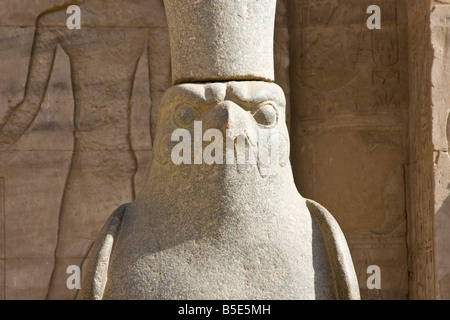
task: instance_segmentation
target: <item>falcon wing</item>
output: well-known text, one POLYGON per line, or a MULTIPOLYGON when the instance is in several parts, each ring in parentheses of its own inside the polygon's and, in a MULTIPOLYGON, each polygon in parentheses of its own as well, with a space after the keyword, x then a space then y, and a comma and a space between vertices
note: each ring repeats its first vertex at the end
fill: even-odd
POLYGON ((114 211, 114 212, 107 221, 104 226, 92 248, 88 256, 87 266, 83 276, 83 284, 81 294, 81 299, 86 300, 102 300, 103 295, 107 280, 107 276, 111 253, 113 248, 115 237, 120 229, 121 224, 128 204, 124 204, 114 211))
POLYGON ((357 279, 351 255, 345 238, 338 224, 331 214, 322 206, 316 202, 306 199, 306 203, 309 210, 315 218, 319 225, 323 237, 331 267, 336 291, 337 300, 360 300, 360 293, 357 279))

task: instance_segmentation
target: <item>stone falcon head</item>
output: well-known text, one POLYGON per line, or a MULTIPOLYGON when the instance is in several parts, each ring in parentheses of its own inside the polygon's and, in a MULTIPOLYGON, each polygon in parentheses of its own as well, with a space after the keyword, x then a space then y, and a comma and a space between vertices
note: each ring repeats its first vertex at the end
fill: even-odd
POLYGON ((182 168, 183 176, 187 177, 194 170, 213 173, 241 173, 245 171, 258 172, 262 178, 277 175, 280 168, 286 167, 289 161, 289 141, 287 127, 285 121, 285 97, 281 88, 275 83, 260 81, 237 81, 221 83, 181 84, 168 89, 162 101, 158 131, 154 146, 154 164, 177 171, 177 166, 182 168))

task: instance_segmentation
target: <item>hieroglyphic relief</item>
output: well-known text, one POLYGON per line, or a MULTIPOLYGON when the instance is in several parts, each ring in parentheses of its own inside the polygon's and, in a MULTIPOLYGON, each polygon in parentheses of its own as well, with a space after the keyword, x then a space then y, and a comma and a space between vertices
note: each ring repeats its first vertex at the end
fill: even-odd
POLYGON ((381 29, 368 30, 366 23, 368 6, 374 4, 369 1, 320 1, 298 0, 291 4, 291 66, 291 87, 297 89, 292 91, 292 130, 297 134, 292 137, 293 163, 296 180, 301 193, 325 204, 336 217, 346 233, 360 279, 367 278, 365 271, 369 264, 378 264, 385 270, 384 277, 392 280, 392 285, 385 286, 382 294, 366 289, 365 282, 359 283, 363 299, 405 298, 408 291, 407 281, 401 284, 396 279, 407 278, 405 186, 405 166, 408 102, 406 86, 408 62, 403 54, 405 49, 405 28, 404 13, 398 14, 398 10, 404 10, 396 0, 378 1, 381 11, 381 29), (401 257, 396 265, 391 265, 391 258, 380 254, 384 245, 395 256, 401 257), (379 260, 370 262, 367 258, 367 251, 379 260))
MULTIPOLYGON (((374 99, 374 103, 371 111, 376 114, 386 114, 406 118, 407 101, 405 93, 401 83, 405 77, 405 71, 404 64, 407 62, 400 63, 400 50, 401 44, 399 40, 399 33, 404 31, 399 24, 398 9, 399 11, 397 2, 389 1, 385 1, 380 4, 383 15, 383 26, 381 30, 371 30, 373 67, 372 82, 374 99)), ((383 192, 383 199, 385 199, 385 211, 383 223, 373 228, 374 234, 387 234, 404 236, 406 231, 405 228, 405 211, 404 200, 406 196, 403 191, 405 182, 405 174, 404 166, 400 165, 391 175, 386 182, 386 186, 383 192), (393 231, 397 229, 397 233, 393 231)), ((397 134, 401 140, 406 134, 405 125, 406 121, 399 118, 398 124, 403 127, 397 134)), ((403 142, 397 143, 404 149, 403 142)), ((405 163, 405 159, 400 159, 401 163, 405 163)))
POLYGON ((399 45, 403 45, 404 41, 399 41, 399 30, 396 1, 385 1, 380 4, 383 15, 383 27, 379 30, 369 31, 365 24, 365 3, 350 1, 336 3, 332 1, 324 1, 314 2, 303 0, 298 2, 299 20, 297 27, 300 31, 298 35, 298 48, 293 50, 298 59, 294 74, 302 84, 300 88, 304 97, 309 100, 305 107, 296 111, 305 120, 311 118, 315 119, 335 115, 340 115, 348 113, 361 115, 377 113, 391 113, 398 114, 400 109, 404 110, 407 106, 402 100, 405 94, 401 76, 403 65, 399 65, 399 45), (368 101, 367 90, 373 90, 373 101, 368 101), (317 102, 322 96, 326 96, 327 104, 317 102), (370 78, 365 76, 370 67, 370 78), (362 91, 358 86, 367 88, 362 91), (367 60, 369 54, 372 61, 367 60), (351 101, 345 98, 351 96, 351 101))
MULTIPOLYGON (((364 66, 365 53, 367 40, 365 39, 366 19, 361 3, 354 1, 337 2, 333 1, 315 1, 301 0, 296 2, 296 10, 295 17, 298 30, 298 34, 291 32, 295 36, 294 47, 291 51, 297 61, 292 61, 293 67, 293 80, 300 83, 298 96, 302 99, 303 108, 298 108, 294 111, 303 128, 309 127, 310 122, 322 121, 330 117, 339 116, 346 114, 356 114, 363 113, 366 108, 366 98, 365 91, 358 88, 357 83, 361 84, 366 81, 360 74, 365 73, 364 66)), ((297 97, 293 97, 294 102, 297 97)))
POLYGON ((372 39, 373 76, 373 92, 375 99, 373 107, 373 112, 381 112, 398 113, 400 108, 402 107, 400 94, 402 94, 400 84, 400 72, 398 64, 399 61, 398 16, 396 4, 391 2, 385 2, 381 4, 381 9, 383 13, 383 29, 371 31, 372 39))

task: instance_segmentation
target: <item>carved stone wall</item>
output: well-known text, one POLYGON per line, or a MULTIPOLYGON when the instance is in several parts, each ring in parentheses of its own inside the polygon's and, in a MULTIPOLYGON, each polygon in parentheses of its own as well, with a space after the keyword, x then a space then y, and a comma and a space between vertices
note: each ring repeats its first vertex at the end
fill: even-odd
POLYGON ((369 30, 366 25, 367 17, 366 10, 373 2, 360 0, 328 1, 299 0, 290 2, 292 117, 291 129, 294 170, 297 185, 301 194, 320 202, 332 212, 346 235, 353 257, 363 299, 404 299, 408 297, 408 268, 405 179, 405 169, 408 151, 408 68, 407 27, 405 1, 378 1, 382 14, 382 30, 369 30), (368 290, 366 283, 368 276, 366 269, 372 265, 380 266, 382 278, 381 290, 368 290))
MULTIPOLYGON (((288 102, 287 120, 291 136, 291 159, 297 186, 301 194, 323 204, 334 215, 346 235, 355 264, 363 299, 450 298, 449 217, 450 164, 449 159, 449 29, 450 5, 448 1, 414 0, 377 0, 382 12, 382 30, 368 30, 366 10, 373 0, 279 0, 275 32, 275 80, 285 91, 288 102), (381 290, 369 290, 366 285, 369 265, 381 266, 381 290)), ((76 292, 65 287, 67 264, 78 264, 104 221, 118 205, 131 201, 142 183, 151 154, 161 94, 170 86, 170 64, 167 28, 162 0, 1 0, 0 8, 0 126, 17 116, 3 132, 0 142, 14 143, 0 155, 0 299, 73 298, 76 292), (66 6, 77 3, 82 9, 82 29, 68 31, 66 6), (55 269, 55 260, 63 267, 55 269), (79 252, 72 256, 63 252, 79 252)))
POLYGON ((448 203, 449 189, 448 136, 449 92, 448 23, 450 15, 449 1, 415 1, 387 0, 378 2, 382 13, 382 29, 369 31, 364 25, 365 10, 372 2, 366 1, 317 1, 300 0, 290 2, 291 87, 293 158, 296 181, 301 193, 319 201, 331 210, 346 233, 358 273, 362 297, 368 299, 387 299, 404 298, 421 299, 448 298, 450 287, 448 249, 449 208, 448 203), (366 290, 366 267, 372 264, 380 265, 382 274, 382 290, 366 290))

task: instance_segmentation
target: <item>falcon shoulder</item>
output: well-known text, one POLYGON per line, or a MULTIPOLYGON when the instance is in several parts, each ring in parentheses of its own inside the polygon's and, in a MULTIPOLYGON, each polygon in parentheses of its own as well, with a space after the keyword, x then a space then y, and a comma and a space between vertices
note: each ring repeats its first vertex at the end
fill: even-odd
POLYGON ((105 224, 99 236, 93 246, 88 256, 88 260, 85 272, 84 271, 83 284, 81 294, 81 299, 86 300, 102 300, 103 295, 107 280, 107 275, 111 254, 114 244, 115 238, 120 229, 128 204, 124 204, 115 210, 105 224))
POLYGON ((316 202, 308 199, 306 199, 306 203, 309 210, 316 220, 320 228, 329 259, 330 265, 333 275, 333 279, 335 284, 336 298, 339 300, 360 300, 360 293, 357 279, 351 255, 344 234, 336 221, 329 211, 316 202))

